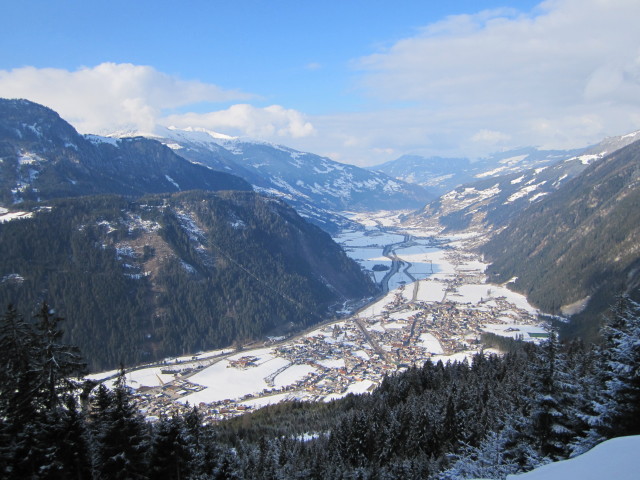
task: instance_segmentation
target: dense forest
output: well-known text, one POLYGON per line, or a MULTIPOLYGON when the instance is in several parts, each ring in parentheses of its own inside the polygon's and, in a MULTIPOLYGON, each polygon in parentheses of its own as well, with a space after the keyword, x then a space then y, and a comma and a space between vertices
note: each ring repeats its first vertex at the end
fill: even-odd
POLYGON ((625 291, 636 300, 640 300, 638 269, 640 262, 637 246, 640 233, 640 142, 635 142, 592 164, 580 175, 570 180, 559 190, 550 194, 521 212, 519 216, 480 248, 491 265, 486 269, 491 283, 513 282, 508 286, 526 295, 531 303, 546 312, 560 314, 573 304, 586 304, 587 308, 575 316, 562 333, 586 339, 595 338, 602 313, 610 307, 617 295, 625 291))
POLYGON ((587 348, 579 343, 561 344, 554 335, 540 346, 518 342, 509 343, 509 352, 501 356, 479 354, 469 363, 426 363, 385 379, 375 392, 327 403, 299 403, 274 405, 226 422, 206 426, 195 408, 186 416, 165 417, 149 424, 136 408, 134 397, 121 376, 112 390, 80 380, 84 368, 76 349, 60 341, 64 322, 44 303, 31 321, 10 306, 0 320, 0 464, 3 478, 154 479, 433 479, 498 478, 581 453, 607 438, 640 433, 640 304, 623 296, 608 316, 602 333, 605 343, 600 347, 587 348))
POLYGON ((316 323, 347 300, 375 295, 375 285, 326 233, 304 221, 294 210, 278 200, 266 198, 252 192, 194 192, 154 195, 135 200, 117 196, 99 196, 57 200, 33 206, 34 217, 0 225, 0 304, 14 304, 23 312, 33 312, 43 300, 55 299, 58 313, 68 319, 65 340, 92 354, 88 363, 91 370, 114 368, 121 362, 128 365, 245 342, 275 331, 283 332, 316 323))

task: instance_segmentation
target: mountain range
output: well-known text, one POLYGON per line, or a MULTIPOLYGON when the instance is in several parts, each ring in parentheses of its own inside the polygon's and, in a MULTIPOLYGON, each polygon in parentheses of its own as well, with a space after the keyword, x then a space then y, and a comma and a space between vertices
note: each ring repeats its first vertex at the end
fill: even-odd
POLYGON ((536 203, 551 193, 558 190, 568 181, 584 172, 590 164, 640 139, 640 131, 621 136, 608 138, 594 146, 578 151, 573 150, 563 153, 555 152, 551 155, 531 155, 525 158, 520 156, 510 157, 515 151, 510 152, 508 158, 515 158, 492 170, 475 175, 475 181, 458 186, 430 202, 414 214, 414 218, 431 224, 435 223, 449 230, 459 230, 473 228, 484 231, 504 227, 523 210, 530 205, 536 203))
MULTIPOLYGON (((36 218, 64 208, 49 203, 56 198, 81 197, 101 211, 111 211, 123 202, 131 203, 119 208, 131 218, 138 218, 133 211, 145 210, 139 199, 148 194, 170 194, 186 190, 246 192, 243 202, 256 206, 270 197, 274 202, 270 209, 279 213, 275 223, 295 224, 307 235, 317 235, 274 198, 279 198, 295 208, 300 216, 330 232, 351 224, 341 213, 350 209, 420 208, 408 218, 450 231, 472 228, 485 233, 481 251, 492 264, 488 271, 490 279, 527 294, 530 301, 548 313, 595 318, 622 292, 637 293, 637 172, 640 132, 609 138, 585 150, 549 151, 528 148, 503 152, 480 160, 404 157, 374 168, 398 177, 333 162, 327 158, 267 143, 234 138, 199 129, 159 128, 153 134, 122 133, 109 137, 79 134, 52 110, 25 100, 0 100, 0 207, 29 209, 36 218), (455 185, 436 200, 423 188, 400 179, 421 183, 437 192, 455 185), (88 195, 123 195, 88 201, 88 195)), ((280 240, 297 256, 293 260, 277 254, 278 244, 261 243, 260 237, 268 238, 269 225, 250 219, 263 210, 245 209, 246 219, 227 221, 228 225, 255 223, 255 257, 249 262, 264 270, 288 271, 286 265, 308 265, 298 283, 308 289, 300 293, 315 309, 339 303, 339 298, 354 298, 369 295, 375 290, 359 269, 343 259, 329 237, 323 237, 324 246, 298 248, 289 233, 280 240), (322 262, 333 261, 351 273, 346 284, 338 268, 324 273, 322 262), (336 260, 318 259, 329 248, 336 260), (350 282, 357 286, 352 292, 347 286, 350 282)), ((151 282, 149 293, 157 290, 166 272, 182 271, 180 278, 214 278, 225 261, 215 254, 208 231, 194 236, 186 225, 202 227, 202 219, 174 214, 174 221, 154 219, 164 246, 159 249, 181 265, 182 270, 162 264, 163 275, 146 276, 149 252, 136 251, 131 258, 114 253, 120 267, 109 267, 116 277, 151 282), (196 252, 209 249, 207 262, 196 252), (198 274, 185 277, 183 270, 198 274)), ((30 300, 42 299, 52 289, 46 286, 47 274, 34 284, 20 269, 9 263, 1 270, 2 288, 14 291, 24 284, 35 290, 30 300)), ((255 337, 282 324, 253 316, 251 322, 265 326, 238 330, 224 339, 255 337)), ((83 214, 91 224, 116 224, 91 211, 83 214)), ((204 197, 197 200, 219 209, 226 197, 221 193, 214 198, 204 197)), ((93 244, 121 249, 98 230, 93 244)), ((45 259, 37 268, 64 271, 68 268, 45 259)), ((156 306, 145 310, 143 318, 154 318, 167 309, 156 306)), ((72 238, 71 232, 47 230, 46 237, 72 238)), ((224 317, 235 310, 227 304, 215 314, 224 317)), ((82 229, 84 224, 59 223, 59 228, 82 229)), ((25 264, 28 252, 10 254, 25 264)), ((194 212, 196 199, 187 207, 176 208, 194 212)), ((161 200, 168 205, 179 200, 170 196, 161 200)), ((224 230, 226 238, 234 238, 235 230, 224 230)), ((308 321, 298 316, 294 323, 301 325, 308 321)), ((30 220, 38 231, 41 220, 30 220)), ((126 228, 143 228, 134 222, 126 228)), ((16 227, 2 227, 8 233, 16 227)), ((187 347, 174 345, 176 351, 187 347)), ((161 346, 156 351, 170 351, 161 346)))
MULTIPOLYGON (((640 141, 637 141, 587 165, 582 173, 567 181, 563 186, 534 202, 524 209, 481 248, 491 263, 488 272, 490 280, 497 283, 509 282, 511 288, 526 294, 530 301, 547 312, 566 315, 579 314, 574 319, 578 330, 581 318, 598 316, 613 304, 616 296, 624 293, 636 298, 640 297, 640 253, 639 249, 640 225, 640 141)), ((590 328, 591 323, 587 322, 583 328, 590 328)))
POLYGON ((200 189, 213 191, 226 189, 251 191, 251 186, 241 178, 222 172, 217 172, 200 165, 196 165, 182 158, 160 143, 141 138, 127 139, 110 139, 89 135, 81 135, 54 111, 40 105, 24 100, 0 100, 0 205, 8 207, 24 201, 37 201, 55 198, 110 193, 135 196, 147 193, 175 192, 183 190, 200 189))
POLYGON ((184 158, 215 170, 234 174, 252 184, 255 190, 264 194, 278 196, 294 206, 299 213, 328 231, 334 231, 349 224, 340 212, 355 210, 408 209, 418 208, 434 197, 433 193, 419 185, 404 182, 382 173, 344 164, 307 152, 302 152, 280 145, 225 136, 205 129, 182 129, 158 127, 153 133, 121 132, 112 135, 119 138, 142 136, 160 141, 184 158))
POLYGON ((25 100, 0 100, 0 205, 3 212, 18 209, 27 212, 20 220, 0 224, 0 304, 16 304, 23 312, 32 312, 41 301, 49 301, 67 320, 67 339, 90 354, 90 368, 113 368, 121 362, 129 364, 260 338, 268 333, 287 331, 320 321, 352 299, 358 300, 376 293, 376 286, 325 232, 306 221, 280 199, 254 192, 252 186, 240 177, 188 161, 158 141, 141 137, 115 138, 79 134, 53 110, 25 100))
POLYGON ((420 185, 439 195, 446 193, 462 185, 496 177, 522 173, 532 169, 550 165, 577 155, 583 150, 543 150, 533 147, 525 147, 492 154, 486 157, 474 160, 466 158, 428 157, 416 155, 405 155, 391 161, 369 168, 370 170, 382 172, 401 180, 420 185))

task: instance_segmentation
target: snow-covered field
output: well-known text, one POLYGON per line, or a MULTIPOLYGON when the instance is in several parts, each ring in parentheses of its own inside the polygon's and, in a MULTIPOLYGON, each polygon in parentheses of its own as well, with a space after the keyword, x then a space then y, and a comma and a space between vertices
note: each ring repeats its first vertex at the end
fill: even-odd
POLYGON ((438 272, 439 262, 442 263, 441 249, 425 245, 415 245, 410 247, 397 249, 395 253, 405 261, 412 264, 408 272, 418 279, 427 277, 438 272))
POLYGON ((10 212, 9 214, 8 209, 0 208, 0 223, 3 223, 18 219, 29 218, 33 216, 33 213, 27 212, 10 212))
POLYGON ((513 338, 521 338, 525 340, 529 340, 533 338, 530 334, 546 334, 547 332, 544 328, 532 325, 524 325, 513 323, 509 323, 505 324, 489 324, 482 330, 498 335, 513 338))
POLYGON ((446 283, 440 281, 427 279, 419 282, 419 288, 417 298, 418 301, 431 302, 438 302, 442 301, 445 295, 447 287, 446 283))
POLYGON ((524 295, 514 292, 503 286, 490 284, 467 284, 459 287, 455 294, 450 295, 448 298, 459 303, 467 303, 476 304, 491 298, 505 297, 508 302, 521 309, 533 314, 537 313, 537 310, 530 305, 524 295))
POLYGON ((393 302, 396 296, 396 292, 392 291, 380 300, 370 305, 363 309, 359 312, 359 316, 362 318, 374 317, 381 314, 387 305, 393 302))
POLYGON ((361 247, 384 246, 401 242, 404 240, 404 236, 399 234, 382 232, 380 231, 369 231, 365 232, 359 231, 350 231, 334 237, 335 241, 342 244, 346 247, 361 247))
POLYGON ((208 403, 228 399, 234 399, 241 398, 248 394, 255 394, 267 389, 273 388, 264 379, 282 368, 287 366, 291 363, 283 358, 273 355, 272 349, 266 349, 255 350, 238 353, 205 369, 189 378, 190 382, 207 387, 203 390, 183 397, 178 400, 182 403, 188 402, 193 405, 197 405, 201 402, 208 403), (255 366, 243 368, 232 367, 229 361, 236 360, 246 356, 256 357, 255 366))
POLYGON ((417 344, 423 347, 426 351, 435 355, 440 355, 444 353, 441 345, 439 341, 433 334, 429 333, 422 333, 419 338, 420 342, 417 344))
POLYGON ((160 386, 174 379, 173 374, 164 374, 160 371, 165 367, 154 367, 130 372, 129 371, 126 375, 127 384, 134 388, 138 388, 141 386, 160 386))
POLYGON ((274 380, 274 387, 282 387, 290 385, 295 383, 301 380, 309 374, 313 372, 316 372, 316 368, 309 365, 291 365, 285 370, 276 376, 274 380))
POLYGON ((345 251, 349 257, 356 261, 368 271, 372 272, 375 277, 375 282, 380 283, 390 268, 392 263, 390 259, 384 256, 382 247, 345 247, 345 251), (375 271, 372 269, 377 265, 382 265, 387 267, 387 270, 375 271))
POLYGON ((324 400, 326 402, 333 400, 339 399, 344 397, 351 393, 356 394, 366 393, 368 391, 372 388, 374 384, 369 380, 361 380, 363 381, 356 382, 350 385, 346 391, 340 394, 332 394, 325 397, 324 400))
POLYGON ((616 438, 603 442, 584 454, 571 459, 552 463, 539 467, 530 472, 517 475, 508 475, 507 480, 603 480, 607 479, 616 480, 637 480, 640 476, 640 436, 629 436, 616 438))
MULTIPOLYGON (((353 337, 358 330, 350 320, 343 320, 326 327, 320 327, 305 334, 299 341, 321 341, 318 347, 325 353, 312 360, 313 354, 304 354, 297 360, 280 356, 273 347, 236 352, 226 349, 167 359, 163 365, 135 370, 127 373, 127 383, 133 387, 160 387, 174 379, 173 374, 161 373, 164 368, 202 368, 185 379, 192 384, 199 385, 202 390, 182 395, 177 401, 194 405, 218 402, 229 399, 252 408, 295 398, 323 398, 327 401, 353 393, 365 392, 374 386, 374 382, 364 377, 353 376, 345 391, 338 389, 338 393, 308 393, 298 383, 327 371, 338 371, 349 367, 355 358, 367 361, 375 358, 371 344, 353 337), (341 353, 337 357, 331 351, 334 347, 341 353), (334 327, 339 327, 343 331, 334 335, 334 327), (325 352, 321 344, 328 345, 325 352)), ((447 240, 457 244, 456 250, 435 244, 433 238, 412 238, 409 246, 396 245, 394 254, 402 261, 410 264, 409 273, 420 281, 415 291, 411 278, 403 272, 404 266, 389 279, 389 294, 357 313, 363 325, 371 334, 380 335, 381 348, 388 349, 384 342, 385 335, 398 337, 414 322, 410 319, 416 312, 410 303, 415 292, 417 302, 435 303, 446 300, 460 304, 469 309, 500 311, 495 324, 487 324, 483 330, 506 336, 528 335, 545 332, 541 327, 517 323, 519 309, 535 312, 523 296, 509 291, 506 287, 481 283, 486 265, 463 252, 462 243, 476 234, 454 236, 447 240), (399 298, 401 304, 391 309, 399 298)), ((346 248, 348 254, 369 271, 378 263, 391 267, 390 259, 382 255, 384 246, 403 242, 405 234, 379 230, 379 224, 391 226, 394 222, 381 215, 369 220, 365 230, 345 232, 335 238, 346 248)), ((453 361, 471 357, 476 352, 472 350, 446 356, 443 346, 434 334, 422 332, 416 345, 424 348, 425 358, 431 355, 432 360, 453 361)), ((118 373, 113 371, 91 376, 99 380, 118 373)), ((374 274, 379 283, 388 271, 374 274)))

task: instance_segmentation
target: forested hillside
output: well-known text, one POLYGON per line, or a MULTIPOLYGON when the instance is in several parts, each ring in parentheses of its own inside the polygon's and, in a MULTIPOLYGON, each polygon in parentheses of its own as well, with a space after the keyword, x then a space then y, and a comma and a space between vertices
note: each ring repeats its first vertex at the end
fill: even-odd
POLYGON ((492 263, 488 270, 491 282, 502 283, 514 278, 510 284, 516 290, 526 294, 533 303, 545 311, 553 313, 569 312, 577 304, 587 305, 587 310, 575 321, 575 326, 582 329, 582 333, 593 337, 599 315, 611 305, 615 296, 625 292, 637 297, 640 291, 638 238, 640 234, 640 143, 636 142, 607 157, 595 162, 579 176, 566 183, 563 187, 526 209, 503 230, 483 247, 483 251, 492 263))
POLYGON ((14 304, 29 313, 42 301, 54 298, 58 313, 67 318, 66 339, 90 354, 87 359, 92 369, 113 368, 123 361, 126 365, 248 341, 275 330, 285 331, 318 322, 323 316, 349 299, 372 295, 376 289, 356 263, 349 259, 327 234, 306 222, 281 201, 265 198, 250 192, 187 192, 178 194, 150 196, 135 200, 115 196, 87 197, 33 205, 35 216, 0 225, 0 305, 14 304))
POLYGON ((187 416, 162 417, 146 423, 121 375, 112 391, 102 386, 87 394, 92 385, 72 379, 82 371, 75 349, 59 342, 59 332, 65 323, 42 304, 33 324, 11 308, 0 318, 0 434, 3 441, 0 451, 0 468, 4 478, 277 479, 429 479, 502 478, 550 462, 583 452, 607 438, 640 433, 640 304, 622 297, 606 323, 604 349, 588 350, 580 344, 560 345, 555 336, 542 346, 512 341, 509 352, 502 356, 477 355, 472 361, 445 365, 428 362, 386 379, 375 392, 328 403, 290 403, 269 407, 230 421, 206 427, 195 407, 187 416), (80 386, 84 391, 81 408, 72 392, 80 386))

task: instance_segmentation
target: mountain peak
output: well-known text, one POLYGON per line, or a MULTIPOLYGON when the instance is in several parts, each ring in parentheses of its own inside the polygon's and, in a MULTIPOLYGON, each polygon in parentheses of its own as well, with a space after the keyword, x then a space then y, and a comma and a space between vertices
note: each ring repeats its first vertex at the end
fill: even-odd
POLYGON ((204 133, 211 137, 215 139, 228 140, 236 140, 239 138, 232 136, 228 135, 217 132, 201 127, 193 127, 179 128, 174 126, 170 126, 165 129, 172 132, 181 133, 181 132, 200 133, 204 133))

